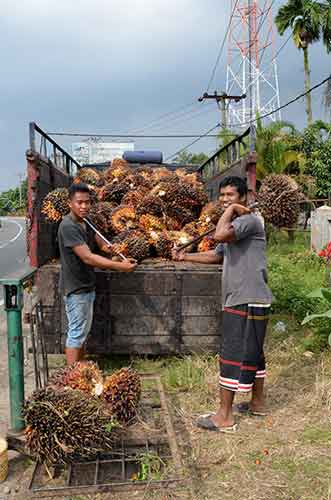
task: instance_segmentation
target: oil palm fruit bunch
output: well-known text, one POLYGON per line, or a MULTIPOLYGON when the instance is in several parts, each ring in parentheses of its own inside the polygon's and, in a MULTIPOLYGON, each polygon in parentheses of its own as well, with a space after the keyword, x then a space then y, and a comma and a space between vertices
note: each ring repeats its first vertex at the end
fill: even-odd
POLYGON ((116 234, 128 229, 132 229, 136 228, 138 223, 137 220, 137 215, 135 210, 133 206, 120 205, 113 210, 111 217, 111 226, 113 230, 116 234))
POLYGON ((127 257, 132 258, 140 262, 150 256, 150 244, 146 236, 142 231, 138 230, 127 230, 122 232, 112 239, 110 250, 113 257, 121 253, 127 257))
POLYGON ((171 218, 174 219, 179 222, 181 227, 189 223, 194 221, 195 217, 191 210, 188 209, 178 205, 174 203, 170 204, 168 204, 166 208, 166 215, 171 218))
POLYGON ((298 185, 294 179, 287 175, 281 174, 275 174, 266 177, 263 181, 260 188, 257 199, 260 211, 266 223, 269 223, 277 228, 286 227, 291 227, 295 225, 297 221, 299 213, 299 201, 302 199, 298 185))
POLYGON ((165 228, 165 224, 164 220, 158 217, 156 217, 152 215, 147 215, 147 214, 139 217, 139 226, 147 235, 151 231, 163 231, 165 228))
POLYGON ((160 217, 164 214, 165 206, 161 198, 157 196, 149 194, 146 195, 137 206, 137 213, 140 215, 146 214, 154 216, 160 217))
POLYGON ((112 213, 116 206, 114 203, 108 202, 96 202, 91 208, 89 214, 89 218, 94 225, 105 235, 111 235, 112 230, 111 229, 111 221, 112 213))
POLYGON ((207 235, 199 242, 197 250, 199 251, 197 252, 203 252, 207 251, 214 250, 218 243, 213 237, 212 235, 207 235))
POLYGON ((103 179, 101 175, 95 170, 91 168, 85 167, 86 168, 81 168, 78 172, 76 177, 73 183, 77 183, 81 182, 86 184, 89 185, 100 187, 103 183, 103 179))
POLYGON ((115 180, 112 182, 107 184, 101 189, 99 198, 102 201, 107 201, 116 203, 120 204, 123 198, 130 190, 130 186, 128 181, 122 179, 119 181, 115 180))
POLYGON ((164 231, 159 233, 153 232, 151 234, 151 243, 154 249, 157 256, 166 259, 170 260, 172 257, 172 251, 174 247, 174 244, 169 235, 167 231, 164 231))
MULTIPOLYGON (((173 247, 178 247, 184 244, 189 243, 192 239, 192 237, 186 232, 182 230, 180 231, 168 231, 168 236, 171 241, 173 245, 173 247)), ((190 252, 194 250, 195 246, 193 245, 189 245, 191 246, 187 247, 186 251, 190 252)))
POLYGON ((181 169, 177 169, 175 172, 176 174, 182 181, 192 185, 192 186, 201 187, 203 186, 200 175, 196 172, 190 173, 185 172, 185 170, 181 169))
POLYGON ((70 210, 69 205, 69 196, 67 188, 57 188, 57 189, 50 191, 45 197, 43 201, 41 211, 45 217, 47 221, 52 222, 57 222, 61 221, 64 216, 68 214, 70 210))
POLYGON ((175 179, 176 179, 176 175, 172 174, 166 167, 156 167, 152 169, 152 174, 151 172, 153 183, 154 185, 158 184, 161 181, 167 178, 169 180, 170 178, 175 179))
POLYGON ((58 388, 64 388, 68 387, 72 389, 78 390, 88 394, 98 396, 102 393, 103 387, 103 378, 102 373, 94 362, 90 361, 79 361, 69 366, 58 370, 52 375, 49 381, 50 386, 58 388))
POLYGON ((131 171, 129 164, 124 160, 119 158, 116 158, 112 160, 110 167, 107 168, 104 172, 104 178, 106 183, 111 182, 115 180, 120 181, 124 179, 131 171))
POLYGON ((78 458, 94 458, 98 453, 111 450, 119 436, 121 427, 118 421, 113 415, 110 408, 102 398, 97 398, 71 389, 57 390, 50 387, 33 393, 30 399, 25 402, 23 411, 26 427, 25 433, 26 439, 26 448, 29 454, 37 461, 49 464, 57 464, 70 462, 78 458))
POLYGON ((224 211, 223 207, 219 201, 213 201, 215 202, 210 202, 208 203, 202 208, 201 213, 199 219, 201 221, 209 223, 210 222, 214 224, 217 224, 224 211))
POLYGON ((109 404, 112 414, 122 423, 130 423, 136 414, 141 394, 141 381, 137 372, 130 368, 123 368, 117 371, 116 371, 105 379, 104 385, 103 398, 109 404))
POLYGON ((142 201, 147 194, 148 193, 148 189, 142 186, 139 186, 138 188, 134 190, 130 190, 122 199, 121 204, 126 205, 134 207, 138 207, 142 202, 142 201))

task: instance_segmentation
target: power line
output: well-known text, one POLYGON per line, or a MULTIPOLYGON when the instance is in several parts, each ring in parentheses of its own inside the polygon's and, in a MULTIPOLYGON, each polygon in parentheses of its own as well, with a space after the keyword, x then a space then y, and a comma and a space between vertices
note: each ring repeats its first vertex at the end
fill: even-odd
POLYGON ((225 34, 220 48, 216 61, 208 84, 207 91, 208 92, 214 79, 217 68, 224 48, 230 29, 232 20, 237 6, 239 1, 240 0, 236 0, 232 11, 231 14, 225 34))
POLYGON ((292 33, 291 33, 284 43, 281 46, 273 57, 268 64, 270 64, 277 58, 279 54, 284 48, 292 37, 292 33))
MULTIPOLYGON (((183 134, 155 135, 139 135, 117 134, 106 134, 84 133, 62 132, 48 132, 48 135, 53 136, 57 136, 80 137, 89 137, 102 138, 106 137, 113 138, 156 138, 160 139, 179 138, 200 138, 204 135, 183 134)), ((210 137, 218 137, 218 135, 210 135, 210 137)), ((227 135, 232 135, 231 133, 227 135)))
POLYGON ((173 154, 167 157, 165 161, 167 161, 175 156, 179 155, 182 152, 193 145, 200 140, 206 137, 213 137, 213 136, 208 134, 211 134, 209 133, 220 127, 220 126, 218 123, 217 125, 213 127, 200 136, 196 139, 179 150, 173 154))

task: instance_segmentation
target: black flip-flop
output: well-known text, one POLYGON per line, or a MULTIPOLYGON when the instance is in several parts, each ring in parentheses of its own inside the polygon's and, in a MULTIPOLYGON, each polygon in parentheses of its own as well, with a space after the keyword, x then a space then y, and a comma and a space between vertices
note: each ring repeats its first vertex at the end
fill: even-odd
POLYGON ((264 417, 268 416, 268 414, 267 412, 259 411, 253 411, 250 407, 250 406, 249 402, 243 402, 235 405, 235 407, 240 414, 255 416, 264 417))
POLYGON ((208 415, 203 415, 198 418, 196 422, 197 427, 201 428, 202 429, 217 432, 221 432, 231 434, 235 433, 237 430, 237 424, 233 424, 232 426, 224 427, 219 427, 215 425, 211 418, 212 414, 206 414, 208 415))

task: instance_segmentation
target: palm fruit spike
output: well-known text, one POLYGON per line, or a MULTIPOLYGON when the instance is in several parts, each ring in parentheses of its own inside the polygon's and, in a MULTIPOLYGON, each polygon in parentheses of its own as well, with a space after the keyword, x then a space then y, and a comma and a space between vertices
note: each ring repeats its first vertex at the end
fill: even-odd
POLYGON ((135 210, 133 207, 122 205, 114 209, 112 213, 111 220, 111 225, 114 232, 118 233, 127 229, 133 229, 137 227, 137 218, 135 210))
POLYGON ((130 368, 122 368, 106 378, 104 384, 103 397, 110 407, 112 412, 121 423, 129 423, 135 417, 141 394, 141 383, 140 378, 136 371, 130 368))
POLYGON ((111 225, 111 219, 112 213, 116 205, 112 203, 108 202, 96 202, 91 208, 89 214, 89 218, 94 225, 96 225, 99 230, 105 235, 110 236, 112 232, 111 225))
POLYGON ((147 194, 141 201, 137 207, 137 212, 140 216, 146 214, 155 216, 160 217, 164 214, 165 207, 163 202, 161 198, 160 197, 147 194))
POLYGON ((172 251, 174 247, 174 243, 171 240, 167 232, 163 232, 159 233, 152 232, 151 235, 153 247, 155 248, 156 254, 159 257, 161 257, 165 259, 171 260, 172 256, 172 251))
POLYGON ((106 182, 110 182, 114 180, 120 181, 124 179, 132 170, 129 165, 125 160, 119 158, 115 158, 111 163, 110 167, 107 168, 104 172, 104 177, 106 182))
POLYGON ((258 194, 257 200, 259 204, 259 208, 266 223, 269 223, 276 227, 291 227, 295 225, 298 219, 299 211, 300 191, 296 182, 289 176, 281 174, 282 175, 271 175, 265 178, 263 181, 258 194))
MULTIPOLYGON (((140 186, 138 189, 134 190, 130 190, 122 199, 122 204, 134 207, 134 208, 139 206, 146 195, 148 191, 146 187, 140 186)), ((138 209, 137 212, 138 214, 138 209)))
POLYGON ((165 224, 163 220, 157 217, 150 215, 142 215, 139 219, 139 226, 142 230, 148 234, 151 230, 156 231, 161 231, 165 229, 165 224))
POLYGON ((78 390, 88 394, 98 396, 102 393, 103 387, 103 380, 102 373, 94 362, 90 361, 78 361, 68 367, 61 369, 50 378, 49 385, 59 388, 69 387, 72 389, 78 390))
POLYGON ((199 252, 203 252, 213 250, 217 246, 217 242, 211 235, 207 235, 202 239, 198 245, 197 251, 199 252))
POLYGON ((37 461, 52 464, 69 463, 78 458, 95 458, 100 452, 110 451, 118 438, 121 430, 121 426, 111 412, 109 407, 102 398, 97 398, 69 388, 61 390, 55 390, 50 387, 33 393, 29 400, 25 402, 23 411, 26 427, 25 434, 27 452, 37 461))
POLYGON ((121 203, 122 199, 130 190, 129 184, 126 180, 114 181, 105 185, 102 189, 99 197, 102 201, 106 201, 118 203, 121 203))
POLYGON ((189 210, 180 206, 179 206, 174 203, 170 204, 168 204, 166 208, 166 214, 167 216, 176 220, 180 222, 182 226, 194 221, 195 217, 193 213, 189 210))
POLYGON ((210 222, 214 224, 217 224, 224 211, 223 207, 219 201, 213 201, 215 202, 210 202, 205 205, 202 209, 199 219, 201 221, 209 223, 210 222))
POLYGON ((86 168, 81 168, 78 172, 74 182, 80 182, 85 183, 89 185, 96 186, 100 187, 103 183, 101 175, 95 170, 91 168, 87 168, 85 167, 86 168))
POLYGON ((70 210, 69 205, 69 196, 67 188, 57 188, 47 194, 43 201, 41 211, 45 217, 47 221, 52 222, 59 222, 64 216, 68 214, 70 210))

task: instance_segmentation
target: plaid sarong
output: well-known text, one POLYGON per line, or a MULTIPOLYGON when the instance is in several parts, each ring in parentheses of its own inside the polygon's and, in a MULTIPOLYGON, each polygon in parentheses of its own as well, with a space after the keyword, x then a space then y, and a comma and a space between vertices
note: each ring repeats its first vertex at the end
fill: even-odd
POLYGON ((222 388, 236 392, 250 392, 256 378, 264 378, 266 375, 266 368, 263 348, 268 320, 270 305, 256 304, 243 305, 230 307, 225 307, 223 312, 222 327, 222 345, 220 359, 220 385, 222 388))

